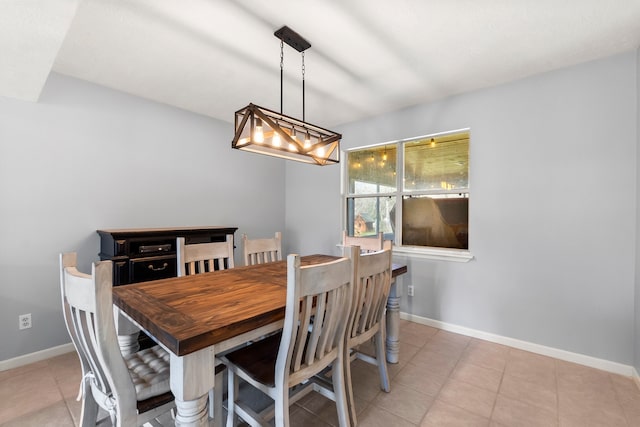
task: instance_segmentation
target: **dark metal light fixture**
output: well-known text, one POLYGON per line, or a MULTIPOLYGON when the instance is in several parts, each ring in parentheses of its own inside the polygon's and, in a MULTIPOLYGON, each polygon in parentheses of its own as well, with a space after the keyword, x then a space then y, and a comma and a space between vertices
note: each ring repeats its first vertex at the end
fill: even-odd
POLYGON ((328 164, 339 163, 340 150, 339 146, 341 135, 332 131, 305 122, 304 97, 304 51, 310 47, 310 43, 288 27, 284 26, 273 34, 281 40, 281 109, 280 113, 261 107, 251 103, 235 113, 235 134, 232 144, 232 148, 323 166, 328 164), (301 120, 282 114, 283 48, 284 42, 302 54, 302 71, 303 115, 301 120))

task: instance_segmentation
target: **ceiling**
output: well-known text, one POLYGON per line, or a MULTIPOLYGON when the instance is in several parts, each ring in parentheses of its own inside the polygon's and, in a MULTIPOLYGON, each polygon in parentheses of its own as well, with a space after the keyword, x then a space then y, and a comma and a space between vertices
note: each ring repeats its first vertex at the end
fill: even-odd
MULTIPOLYGON (((2 0, 0 8, 0 96, 37 101, 51 71, 232 123, 234 112, 251 102, 277 111, 280 107, 280 42, 272 33, 283 25, 290 26, 313 45, 305 53, 306 121, 325 127, 333 126, 426 102, 638 48, 640 44, 640 0, 389 0, 188 0, 2 0)), ((302 116, 301 55, 285 44, 284 59, 284 113, 296 117, 302 116)))

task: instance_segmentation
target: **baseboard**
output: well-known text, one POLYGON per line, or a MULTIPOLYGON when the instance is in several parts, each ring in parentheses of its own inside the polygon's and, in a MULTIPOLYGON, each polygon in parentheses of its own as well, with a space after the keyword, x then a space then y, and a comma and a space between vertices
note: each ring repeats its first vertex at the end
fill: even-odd
POLYGON ((0 361, 0 372, 26 365, 70 352, 75 351, 75 349, 72 343, 68 343, 62 345, 24 355, 14 358, 0 361))
POLYGON ((640 389, 640 379, 637 372, 633 366, 626 365, 606 360, 554 348, 498 335, 477 330, 406 313, 400 312, 400 318, 444 330, 484 340, 551 357, 591 367, 613 373, 629 377, 633 377, 640 389))

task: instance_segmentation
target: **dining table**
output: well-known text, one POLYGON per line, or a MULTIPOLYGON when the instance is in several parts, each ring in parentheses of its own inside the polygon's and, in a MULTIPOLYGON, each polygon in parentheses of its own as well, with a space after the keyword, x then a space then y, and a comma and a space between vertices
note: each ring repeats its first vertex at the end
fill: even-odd
MULTIPOLYGON (((175 426, 209 426, 207 399, 210 391, 222 386, 221 376, 215 374, 216 355, 280 329, 283 324, 286 303, 287 269, 286 260, 186 276, 169 278, 114 287, 113 296, 119 344, 124 355, 138 349, 137 337, 141 329, 170 354, 170 385, 176 401, 175 426)), ((393 348, 396 362, 398 353, 399 302, 388 300, 387 323, 387 346, 393 348)), ((316 254, 301 257, 301 266, 334 261, 338 256, 316 254)), ((395 278, 408 271, 405 265, 393 264, 391 294, 396 295, 395 278)), ((222 398, 215 398, 214 425, 221 426, 222 398)))

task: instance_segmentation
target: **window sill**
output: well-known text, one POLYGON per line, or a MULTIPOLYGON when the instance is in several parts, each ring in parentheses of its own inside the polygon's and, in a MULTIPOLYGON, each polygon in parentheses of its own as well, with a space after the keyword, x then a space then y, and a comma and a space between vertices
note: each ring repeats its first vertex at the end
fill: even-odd
POLYGON ((425 247, 423 248, 403 246, 394 246, 393 251, 394 255, 407 256, 413 258, 417 258, 443 261, 460 262, 467 263, 475 257, 467 250, 425 247))

